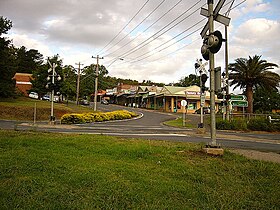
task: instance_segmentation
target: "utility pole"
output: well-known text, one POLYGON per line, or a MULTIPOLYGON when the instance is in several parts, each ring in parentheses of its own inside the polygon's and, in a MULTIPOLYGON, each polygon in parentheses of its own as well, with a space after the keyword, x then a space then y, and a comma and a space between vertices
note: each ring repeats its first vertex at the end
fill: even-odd
MULTIPOLYGON (((229 95, 229 77, 228 64, 229 66, 228 61, 228 56, 229 58, 228 53, 228 27, 229 26, 225 25, 225 67, 226 75, 225 73, 226 85, 225 83, 226 87, 226 95, 229 95)), ((230 120, 230 116, 229 101, 228 96, 226 99, 226 120, 228 121, 230 120)), ((230 7, 231 9, 235 0, 233 0, 231 3, 230 7)), ((226 14, 226 16, 229 16, 229 11, 231 10, 228 10, 226 14)))
POLYGON ((95 87, 94 102, 94 111, 98 110, 97 109, 97 96, 98 86, 98 82, 99 66, 99 59, 104 59, 103 57, 99 57, 99 55, 96 56, 98 57, 93 57, 92 55, 92 58, 96 58, 97 60, 96 70, 95 81, 95 87))
MULTIPOLYGON (((226 39, 225 44, 225 66, 226 76, 225 74, 226 80, 226 84, 225 82, 226 88, 226 95, 229 95, 229 79, 228 62, 228 32, 228 28, 225 24, 225 41, 226 39)), ((229 121, 230 119, 229 101, 228 97, 227 96, 226 101, 226 120, 229 121)))
POLYGON ((79 100, 78 102, 79 98, 80 86, 80 76, 81 68, 80 68, 82 64, 80 62, 77 64, 76 62, 76 65, 78 65, 78 71, 77 80, 76 95, 76 103, 78 106, 79 100))

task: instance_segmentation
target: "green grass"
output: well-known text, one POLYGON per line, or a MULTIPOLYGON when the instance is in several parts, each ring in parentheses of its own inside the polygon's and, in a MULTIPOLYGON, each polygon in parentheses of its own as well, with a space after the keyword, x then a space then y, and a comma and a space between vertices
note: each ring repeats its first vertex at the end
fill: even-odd
MULTIPOLYGON (((49 101, 45 101, 32 99, 25 97, 20 97, 15 99, 11 98, 7 99, 0 99, 0 108, 1 110, 0 115, 0 119, 19 120, 27 120, 32 121, 34 118, 34 108, 36 103, 37 120, 49 120, 50 114, 51 103, 49 101)), ((72 103, 65 104, 59 103, 54 103, 54 114, 58 120, 63 114, 70 113, 78 113, 93 112, 93 110, 87 107, 78 106, 72 103)))
POLYGON ((184 128, 182 127, 189 128, 196 128, 196 127, 192 122, 191 120, 186 119, 185 124, 185 126, 183 126, 183 119, 180 117, 174 120, 164 122, 165 125, 176 127, 180 127, 184 128))
POLYGON ((280 169, 280 164, 249 160, 241 156, 232 154, 226 151, 224 157, 215 157, 207 156, 199 150, 202 145, 186 143, 115 138, 98 135, 75 135, 6 131, 0 130, 0 203, 1 209, 279 209, 280 203, 279 197, 280 169))

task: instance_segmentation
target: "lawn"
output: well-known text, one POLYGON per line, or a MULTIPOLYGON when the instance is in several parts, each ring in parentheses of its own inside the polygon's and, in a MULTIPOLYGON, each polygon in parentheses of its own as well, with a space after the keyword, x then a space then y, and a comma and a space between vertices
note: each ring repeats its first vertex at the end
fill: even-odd
POLYGON ((156 141, 127 139, 97 135, 61 134, 7 131, 0 130, 0 201, 1 209, 279 209, 280 203, 280 192, 279 188, 280 178, 280 164, 250 160, 226 151, 224 157, 214 157, 208 156, 201 152, 201 145, 197 144, 163 141, 156 141))
MULTIPOLYGON (((47 101, 37 100, 24 97, 20 97, 15 99, 12 98, 8 99, 0 99, 0 108, 1 110, 0 115, 0 119, 17 120, 26 120, 33 121, 34 117, 34 110, 36 105, 36 120, 49 120, 51 107, 51 102, 47 101)), ((72 103, 65 104, 61 103, 54 103, 54 114, 56 119, 60 119, 63 114, 70 113, 76 113, 93 112, 93 110, 88 107, 78 106, 72 103)))

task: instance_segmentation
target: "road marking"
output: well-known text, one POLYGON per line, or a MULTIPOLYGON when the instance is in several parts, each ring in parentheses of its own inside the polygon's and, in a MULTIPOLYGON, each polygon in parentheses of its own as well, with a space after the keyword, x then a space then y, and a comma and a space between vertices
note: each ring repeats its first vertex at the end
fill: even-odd
MULTIPOLYGON (((222 140, 236 141, 249 142, 264 143, 269 144, 273 144, 280 145, 280 142, 271 140, 263 139, 265 140, 256 140, 258 139, 254 140, 239 139, 229 138, 218 138, 216 139, 221 141, 222 140)), ((206 139, 211 139, 211 137, 202 137, 206 139)))
MULTIPOLYGON (((190 135, 180 134, 173 134, 175 133, 167 134, 145 134, 141 133, 143 134, 135 133, 107 133, 93 132, 95 133, 91 132, 84 132, 81 134, 88 134, 99 135, 103 135, 120 136, 167 136, 184 137, 190 137, 190 135)), ((59 132, 62 133, 68 133, 66 134, 73 133, 82 133, 80 132, 59 132)))

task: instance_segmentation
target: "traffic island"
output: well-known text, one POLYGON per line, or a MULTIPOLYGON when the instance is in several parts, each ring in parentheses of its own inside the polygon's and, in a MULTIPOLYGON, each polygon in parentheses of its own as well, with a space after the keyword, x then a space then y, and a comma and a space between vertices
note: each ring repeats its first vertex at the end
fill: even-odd
POLYGON ((206 146, 207 147, 203 148, 203 153, 204 151, 207 155, 218 156, 223 156, 224 154, 224 149, 219 146, 206 145, 206 146))

